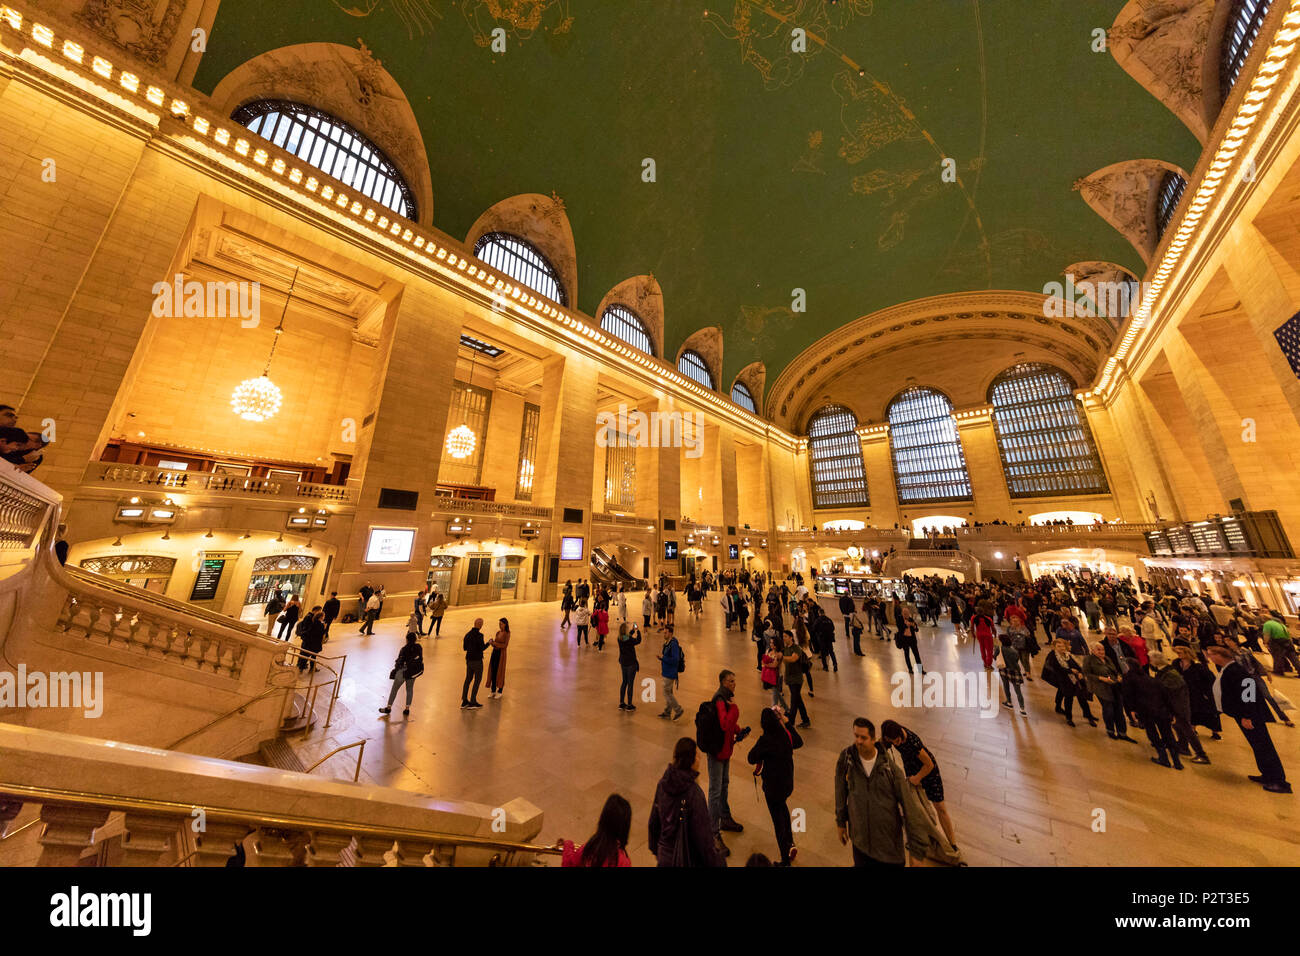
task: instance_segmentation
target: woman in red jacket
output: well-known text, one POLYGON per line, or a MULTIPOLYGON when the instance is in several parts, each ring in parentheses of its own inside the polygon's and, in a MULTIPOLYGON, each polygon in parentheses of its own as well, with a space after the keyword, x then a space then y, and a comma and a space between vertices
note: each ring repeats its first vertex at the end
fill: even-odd
POLYGON ((566 867, 631 867, 631 862, 626 852, 626 848, 630 833, 632 814, 630 803, 616 792, 608 797, 599 817, 596 833, 582 845, 576 846, 569 840, 562 841, 563 853, 561 866, 566 867))

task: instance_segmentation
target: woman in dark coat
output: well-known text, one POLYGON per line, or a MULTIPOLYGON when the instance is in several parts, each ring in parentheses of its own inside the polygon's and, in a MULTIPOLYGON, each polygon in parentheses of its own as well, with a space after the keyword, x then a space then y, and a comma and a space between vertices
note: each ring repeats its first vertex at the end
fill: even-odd
POLYGON ((789 866, 797 852, 793 845, 791 814, 787 802, 793 791, 794 775, 793 751, 802 747, 802 739, 782 709, 775 707, 763 710, 761 718, 762 734, 749 751, 748 762, 756 767, 755 773, 761 775, 764 794, 773 822, 781 857, 780 866, 789 866))
POLYGON ((1053 650, 1047 654, 1041 675, 1044 681, 1056 688, 1055 711, 1064 715, 1068 726, 1075 726, 1072 718, 1073 702, 1077 697, 1082 715, 1095 727, 1097 723, 1088 706, 1085 678, 1081 667, 1069 653, 1069 642, 1060 637, 1053 642, 1053 650))
POLYGON ((1172 725, 1174 714, 1168 693, 1158 680, 1149 674, 1146 667, 1137 666, 1132 668, 1124 675, 1122 684, 1126 698, 1141 718, 1143 727, 1157 755, 1151 761, 1161 766, 1183 770, 1172 725))
POLYGON ((1212 733, 1211 740, 1221 740, 1221 718, 1213 698, 1213 686, 1215 678, 1206 665, 1196 660, 1191 647, 1183 644, 1174 644, 1174 651, 1178 658, 1175 665, 1181 673, 1188 688, 1191 720, 1193 725, 1207 727, 1212 733))
POLYGON ((656 854, 658 866, 722 867, 727 865, 717 848, 705 795, 696 781, 699 774, 699 752, 695 741, 687 736, 678 740, 674 750, 673 759, 657 785, 649 823, 649 850, 656 854), (676 859, 679 833, 683 838, 684 861, 676 859))
POLYGON ((309 665, 315 670, 315 655, 322 650, 325 634, 324 612, 320 606, 315 606, 300 624, 298 629, 303 653, 299 661, 298 667, 300 671, 306 670, 309 665))

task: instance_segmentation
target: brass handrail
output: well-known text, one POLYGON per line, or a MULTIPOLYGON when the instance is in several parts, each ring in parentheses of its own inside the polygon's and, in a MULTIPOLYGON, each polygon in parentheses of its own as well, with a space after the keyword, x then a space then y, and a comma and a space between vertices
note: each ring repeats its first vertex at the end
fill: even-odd
POLYGON ((38 818, 27 823, 10 832, 6 833, 2 836, 0 836, 0 842, 7 840, 21 832, 37 824, 43 822, 38 818))
MULTIPOLYGON (((559 855, 563 850, 559 845, 549 846, 392 826, 381 827, 345 821, 293 816, 280 816, 225 807, 204 807, 207 820, 255 825, 260 828, 286 830, 325 830, 400 841, 404 839, 423 840, 476 848, 494 848, 517 852, 559 855)), ((0 780, 0 794, 27 802, 47 802, 109 808, 115 811, 130 811, 172 814, 183 820, 192 818, 193 805, 188 803, 93 793, 5 783, 0 780)))
POLYGON ((356 747, 360 748, 357 756, 356 769, 354 773, 354 782, 358 782, 360 769, 365 747, 367 741, 363 739, 356 742, 337 748, 323 757, 303 772, 310 773, 331 757, 343 751, 356 747))

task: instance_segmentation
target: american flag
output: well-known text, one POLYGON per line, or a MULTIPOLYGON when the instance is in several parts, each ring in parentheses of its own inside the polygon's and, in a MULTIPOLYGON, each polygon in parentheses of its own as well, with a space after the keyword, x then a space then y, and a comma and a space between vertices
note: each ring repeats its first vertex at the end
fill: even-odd
POLYGON ((1300 313, 1299 312, 1275 331, 1275 337, 1293 372, 1300 378, 1300 313))

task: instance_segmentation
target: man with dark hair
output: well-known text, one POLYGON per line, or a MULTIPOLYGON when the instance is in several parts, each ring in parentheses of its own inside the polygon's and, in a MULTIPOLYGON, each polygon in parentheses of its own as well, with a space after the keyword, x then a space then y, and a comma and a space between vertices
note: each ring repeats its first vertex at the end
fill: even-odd
POLYGON ((708 790, 707 799, 711 823, 718 850, 724 856, 728 856, 730 851, 722 840, 721 831, 742 832, 744 827, 733 819, 728 801, 729 775, 729 764, 735 742, 747 734, 747 729, 738 731, 739 709, 734 702, 736 679, 734 672, 724 669, 718 675, 719 686, 710 702, 717 711, 722 730, 722 748, 715 754, 706 754, 708 777, 708 790))
MULTIPOLYGON (((841 845, 851 845, 855 866, 904 866, 904 777, 875 737, 875 725, 863 716, 853 720, 854 743, 841 752, 836 765, 834 786, 836 822, 841 845)), ((916 846, 923 845, 918 836, 909 833, 909 842, 916 846)))
POLYGON ((481 628, 484 622, 482 618, 476 618, 472 627, 466 634, 463 640, 466 663, 466 675, 462 690, 462 698, 461 709, 478 709, 483 706, 476 700, 483 673, 483 657, 486 644, 481 628))
POLYGON ((324 603, 323 607, 324 639, 328 639, 330 626, 338 616, 340 609, 340 603, 337 596, 338 591, 331 591, 329 599, 324 603))
POLYGON ((1276 793, 1292 793, 1292 787, 1286 780, 1284 768, 1265 724, 1270 718, 1267 707, 1263 699, 1264 690, 1259 679, 1249 675, 1230 649, 1221 645, 1212 645, 1204 649, 1206 654, 1219 671, 1213 686, 1213 696, 1220 711, 1235 720, 1252 749, 1260 775, 1249 775, 1249 779, 1262 785, 1266 791, 1276 793))

